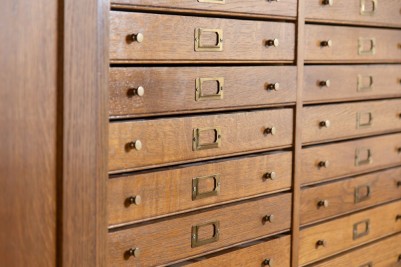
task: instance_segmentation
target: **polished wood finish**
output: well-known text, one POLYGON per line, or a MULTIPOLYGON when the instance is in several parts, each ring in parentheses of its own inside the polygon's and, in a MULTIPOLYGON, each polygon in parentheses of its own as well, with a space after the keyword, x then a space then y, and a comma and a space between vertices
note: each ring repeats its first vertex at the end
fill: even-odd
POLYGON ((401 63, 401 30, 377 29, 357 27, 332 26, 312 25, 305 25, 305 61, 310 63, 315 62, 333 62, 337 63, 344 62, 384 62, 388 63, 395 62, 401 63), (321 42, 332 40, 331 47, 327 46, 323 47, 321 42), (362 54, 358 54, 361 49, 362 54), (375 52, 372 51, 375 46, 375 52), (374 46, 371 42, 375 42, 374 46))
POLYGON ((289 146, 292 144, 292 109, 279 109, 277 110, 270 110, 222 114, 205 116, 183 117, 142 121, 118 122, 111 122, 109 129, 109 171, 112 173, 130 170, 135 170, 190 161, 198 161, 214 157, 218 157, 244 153, 254 152, 289 146), (201 144, 216 142, 220 139, 221 143, 220 147, 193 151, 193 141, 195 129, 208 129, 205 134, 201 134, 199 139, 201 144), (129 144, 139 139, 144 146, 139 150, 129 148, 129 144), (273 135, 266 133, 267 129, 274 127, 278 133, 273 135), (221 129, 220 138, 217 137, 216 129, 221 129))
POLYGON ((367 138, 351 141, 342 142, 338 143, 311 147, 303 149, 302 154, 302 169, 301 184, 308 184, 330 180, 337 178, 368 171, 389 166, 401 165, 401 155, 398 150, 401 146, 401 134, 393 134, 384 136, 367 138), (356 162, 356 155, 360 155, 362 161, 368 158, 367 150, 370 149, 372 161, 357 165, 356 162), (328 167, 319 166, 321 162, 329 161, 328 167))
POLYGON ((113 178, 108 181, 108 198, 109 224, 113 226, 143 219, 196 209, 203 207, 284 190, 289 190, 291 186, 292 156, 289 152, 247 157, 243 157, 230 160, 215 161, 204 164, 190 165, 158 171, 148 172, 113 178), (218 175, 220 192, 216 195, 198 199, 193 199, 193 180, 201 177, 200 193, 210 192, 216 189, 216 175, 218 175), (139 205, 127 205, 127 199, 133 196, 140 196, 142 201, 139 205), (269 175, 274 172, 273 178, 269 175))
POLYGON ((110 68, 110 82, 109 86, 110 94, 109 103, 111 118, 138 117, 179 113, 200 112, 219 110, 240 109, 294 103, 296 87, 295 81, 296 73, 296 68, 291 66, 265 66, 261 67, 146 67, 124 68, 110 68), (202 83, 202 89, 198 85, 201 94, 207 97, 197 98, 196 81, 205 78, 212 79, 202 83), (144 95, 133 94, 132 90, 141 86, 145 89, 144 95), (278 88, 269 88, 279 82, 278 88))
POLYGON ((372 206, 392 200, 401 199, 401 186, 397 183, 401 182, 401 168, 396 168, 348 179, 326 184, 303 189, 301 197, 301 207, 300 211, 302 224, 310 223, 327 218, 358 210, 364 208, 372 206), (326 200, 327 206, 320 205, 326 200))
MULTIPOLYGON (((108 239, 109 252, 108 257, 108 266, 130 266, 134 265, 147 266, 166 264, 185 258, 195 256, 207 252, 211 252, 224 247, 232 246, 241 242, 248 241, 288 230, 290 226, 291 210, 291 194, 282 194, 274 197, 258 199, 224 207, 211 209, 206 211, 193 213, 167 220, 163 220, 110 233, 108 239), (219 221, 219 239, 211 243, 191 248, 192 227, 198 225, 219 221), (127 257, 126 251, 131 248, 139 248, 141 253, 139 257, 127 257), (274 220, 270 222, 263 219, 267 215, 274 215, 274 220)), ((207 229, 200 230, 202 239, 209 239, 216 231, 211 230, 209 226, 207 229)))
POLYGON ((396 233, 401 231, 401 220, 396 220, 397 216, 400 215, 401 205, 401 201, 390 204, 354 214, 343 218, 338 219, 301 230, 300 239, 300 267, 331 255, 338 253, 355 246, 363 244, 370 241, 396 233), (326 245, 322 246, 317 245, 319 241, 324 241, 326 245), (365 227, 368 219, 368 231, 365 227), (356 231, 354 230, 356 226, 356 231))
POLYGON ((339 66, 333 65, 326 65, 322 66, 306 66, 305 71, 303 88, 304 92, 304 103, 335 102, 353 100, 363 100, 377 98, 382 98, 401 97, 401 65, 355 65, 350 66, 344 65, 339 66), (320 83, 329 81, 329 86, 320 83))
POLYGON ((293 23, 242 20, 180 16, 110 11, 110 59, 112 63, 169 62, 209 62, 214 63, 218 61, 268 61, 290 62, 294 60, 294 54, 295 36, 293 23), (195 51, 195 32, 197 28, 223 30, 222 35, 218 36, 215 32, 202 34, 199 41, 202 46, 215 46, 220 42, 222 46, 222 51, 207 52, 203 51, 195 51), (145 39, 141 43, 132 41, 132 34, 142 33, 145 39), (266 46, 266 41, 275 39, 279 39, 279 47, 266 46))
POLYGON ((353 137, 401 130, 401 100, 388 100, 384 101, 377 101, 329 105, 323 105, 308 107, 304 108, 303 125, 303 129, 302 134, 304 143, 315 143, 320 141, 335 140, 353 137))

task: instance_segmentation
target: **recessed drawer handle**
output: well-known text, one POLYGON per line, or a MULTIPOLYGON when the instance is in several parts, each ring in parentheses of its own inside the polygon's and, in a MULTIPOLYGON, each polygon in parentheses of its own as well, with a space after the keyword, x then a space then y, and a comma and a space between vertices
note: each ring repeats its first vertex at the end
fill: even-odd
POLYGON ((373 159, 372 150, 368 148, 357 148, 355 154, 355 166, 359 166, 368 165, 373 163, 373 159), (366 155, 366 157, 362 156, 365 155, 366 155))
POLYGON ((373 122, 373 116, 372 112, 358 112, 356 115, 356 120, 357 124, 356 125, 357 129, 360 128, 367 128, 372 126, 373 122))
POLYGON ((373 89, 374 80, 373 82, 373 76, 368 76, 358 75, 357 90, 358 92, 362 92, 374 90, 373 89), (367 77, 369 81, 367 86, 366 84, 365 86, 364 82, 366 79, 367 77))
POLYGON ((222 77, 217 77, 215 78, 198 78, 196 79, 195 88, 195 99, 196 101, 209 100, 218 100, 223 99, 224 78, 222 77), (205 82, 209 82, 211 81, 215 81, 217 85, 217 89, 216 93, 212 94, 206 94, 204 88, 204 84, 205 82))
POLYGON ((370 219, 368 219, 354 224, 353 227, 353 240, 359 239, 360 238, 369 234, 370 230, 370 219), (361 226, 363 227, 361 232, 360 230, 361 226))
POLYGON ((198 0, 198 2, 205 3, 212 3, 221 4, 225 4, 225 0, 198 0))
POLYGON ((215 222, 211 222, 203 224, 192 226, 192 230, 191 247, 193 248, 208 244, 219 241, 220 228, 219 230, 220 225, 220 221, 213 221, 215 222), (212 235, 210 238, 202 239, 199 234, 201 228, 212 227, 212 235))
POLYGON ((378 4, 378 0, 361 0, 360 5, 360 14, 363 15, 370 15, 370 16, 374 15, 375 12, 377 8, 378 4), (367 6, 366 2, 369 1, 372 3, 372 8, 369 10, 367 10, 367 6))
POLYGON ((355 188, 355 192, 354 194, 355 198, 354 203, 359 203, 368 200, 371 196, 371 189, 370 185, 362 185, 355 188))
POLYGON ((222 134, 220 128, 216 127, 217 128, 210 127, 212 128, 199 128, 193 129, 193 151, 203 150, 210 149, 218 148, 221 146, 222 134), (201 139, 202 135, 211 131, 213 136, 213 141, 209 143, 202 143, 201 139))
POLYGON ((373 263, 371 262, 364 264, 359 267, 373 267, 373 263))
POLYGON ((375 55, 376 51, 376 39, 374 38, 359 38, 358 41, 358 54, 361 55, 375 55), (369 44, 369 49, 367 50, 365 49, 365 45, 367 41, 369 44))
POLYGON ((195 35, 194 39, 195 43, 195 51, 198 52, 218 52, 223 51, 223 30, 221 29, 214 29, 196 28, 195 31, 195 35), (202 44, 202 36, 207 35, 205 34, 210 35, 210 34, 215 35, 216 41, 214 44, 202 44))
POLYGON ((219 195, 221 182, 220 181, 220 174, 215 174, 213 175, 205 176, 193 178, 192 183, 192 200, 194 200, 206 198, 219 195), (211 181, 213 185, 212 189, 208 191, 203 191, 201 186, 208 183, 208 181, 211 181))

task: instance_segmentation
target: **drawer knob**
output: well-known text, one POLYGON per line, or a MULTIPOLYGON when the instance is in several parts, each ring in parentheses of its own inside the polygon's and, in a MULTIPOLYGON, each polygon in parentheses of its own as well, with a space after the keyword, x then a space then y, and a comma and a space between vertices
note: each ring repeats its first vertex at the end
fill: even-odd
POLYGON ((132 40, 135 42, 142 43, 144 39, 144 35, 141 33, 136 33, 138 34, 133 34, 132 36, 132 40))
POLYGON ((128 198, 128 200, 130 204, 140 205, 142 202, 141 196, 139 195, 135 196, 132 196, 128 198))
POLYGON ((326 80, 324 81, 320 81, 319 83, 320 87, 330 87, 331 83, 331 81, 330 80, 326 80))
POLYGON ((280 88, 280 84, 278 83, 271 83, 273 84, 268 84, 267 89, 270 90, 278 91, 280 88))
POLYGON ((334 0, 323 0, 322 3, 323 5, 327 5, 332 6, 334 4, 334 0))
POLYGON ((320 200, 320 202, 319 200, 317 204, 318 206, 319 207, 327 208, 329 205, 329 201, 327 200, 320 200))
POLYGON ((401 253, 398 257, 398 262, 401 262, 401 253))
POLYGON ((401 154, 401 147, 397 148, 398 155, 399 154, 401 154))
POLYGON ((267 0, 267 2, 280 2, 280 0, 267 0))
POLYGON ((274 215, 272 213, 271 215, 267 215, 264 217, 264 221, 267 222, 273 223, 275 218, 274 219, 274 215))
POLYGON ((322 127, 329 128, 331 126, 331 122, 328 120, 324 120, 326 121, 322 121, 318 124, 322 127))
POLYGON ((324 240, 318 240, 316 243, 316 248, 322 247, 326 247, 327 246, 327 242, 324 240))
POLYGON ((129 146, 132 150, 133 149, 139 150, 138 151, 142 149, 142 142, 139 140, 135 140, 137 141, 134 141, 130 143, 129 142, 129 146))
POLYGON ((269 134, 274 135, 278 132, 277 131, 276 127, 272 127, 270 128, 266 128, 264 132, 266 133, 264 134, 269 134))
POLYGON ((140 96, 140 97, 144 96, 145 92, 145 91, 144 87, 140 86, 137 88, 135 88, 131 90, 131 94, 134 95, 140 96))
POLYGON ((140 249, 138 248, 132 248, 128 250, 127 253, 129 257, 132 256, 138 258, 140 255, 140 249))
POLYGON ((401 214, 398 214, 396 217, 396 221, 397 221, 401 220, 401 214))
POLYGON ((318 167, 328 168, 330 164, 329 161, 320 161, 318 165, 320 166, 318 167))
POLYGON ((401 181, 397 181, 397 187, 401 187, 401 181))
POLYGON ((324 40, 326 41, 321 41, 320 43, 321 47, 331 47, 332 45, 332 40, 324 40))
POLYGON ((266 46, 270 46, 277 47, 279 46, 279 40, 277 39, 271 39, 266 41, 266 46))
POLYGON ((278 177, 277 176, 276 172, 272 171, 273 172, 267 172, 265 175, 266 179, 269 179, 274 180, 278 177))
POLYGON ((263 261, 263 266, 266 266, 273 267, 272 260, 273 259, 268 259, 268 258, 263 261))

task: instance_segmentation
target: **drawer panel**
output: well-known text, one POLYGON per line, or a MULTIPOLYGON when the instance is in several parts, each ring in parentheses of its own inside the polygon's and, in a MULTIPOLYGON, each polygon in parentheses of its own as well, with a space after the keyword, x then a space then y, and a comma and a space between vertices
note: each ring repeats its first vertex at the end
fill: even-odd
POLYGON ((401 26, 401 16, 400 14, 401 4, 400 0, 337 0, 332 1, 332 5, 326 4, 328 5, 323 4, 323 1, 317 0, 309 0, 305 2, 306 6, 305 11, 306 20, 313 21, 343 23, 352 23, 368 25, 397 26, 401 26))
POLYGON ((109 130, 109 171, 114 172, 142 169, 157 166, 168 165, 190 161, 198 161, 209 158, 248 152, 261 151, 281 147, 285 147, 292 144, 293 113, 292 109, 279 109, 259 111, 223 114, 204 116, 198 116, 135 121, 129 122, 118 122, 110 123, 109 130))
POLYGON ((362 244, 388 235, 396 233, 401 231, 401 201, 400 201, 365 211, 308 228, 301 230, 300 235, 300 244, 299 248, 300 258, 300 265, 304 265, 362 244))
POLYGON ((152 0, 112 0, 112 5, 117 7, 122 6, 130 6, 136 9, 144 8, 149 9, 174 9, 185 12, 208 13, 219 13, 238 14, 236 13, 244 14, 268 16, 278 16, 295 17, 297 12, 297 0, 285 0, 265 2, 266 1, 254 0, 241 1, 233 0, 160 0, 156 1, 152 0))
POLYGON ((208 163, 183 166, 177 168, 136 174, 108 179, 108 213, 110 225, 117 225, 139 220, 212 205, 287 189, 291 188, 292 160, 292 152, 286 152, 239 158, 232 160, 221 160, 208 163), (134 198, 139 196, 141 203, 136 203, 134 198))
POLYGON ((309 62, 329 62, 333 61, 340 62, 401 62, 401 30, 378 29, 337 26, 305 25, 305 60, 309 62))
POLYGON ((326 145, 310 147, 302 150, 302 167, 301 184, 308 184, 320 181, 325 181, 344 176, 392 165, 401 164, 401 134, 395 134, 383 136, 363 139, 326 145))
POLYGON ((303 128, 302 135, 304 143, 311 143, 320 141, 340 139, 348 137, 363 136, 368 134, 381 133, 390 131, 401 130, 401 100, 388 100, 384 101, 373 101, 369 102, 353 103, 330 105, 323 105, 303 108, 303 128))
POLYGON ((222 109, 238 109, 255 106, 264 106, 274 104, 295 102, 296 92, 296 68, 291 66, 279 66, 271 67, 266 66, 262 67, 160 67, 110 68, 109 96, 110 112, 110 117, 136 117, 152 115, 208 111, 222 109), (142 88, 143 92, 139 93, 138 88, 142 88))
POLYGON ((214 267, 229 266, 233 267, 235 266, 239 267, 250 266, 271 266, 290 267, 290 236, 285 236, 267 242, 261 241, 256 241, 254 245, 209 258, 203 259, 194 263, 186 265, 188 267, 214 267))
POLYGON ((295 32, 293 23, 242 20, 180 16, 110 11, 110 61, 116 63, 126 63, 138 61, 202 61, 214 63, 218 61, 294 61, 294 44, 295 32))
POLYGON ((108 240, 108 266, 153 266, 170 263, 186 257, 191 257, 235 244, 284 231, 289 230, 291 219, 291 194, 284 194, 273 197, 258 199, 221 208, 216 208, 206 211, 192 213, 188 215, 168 220, 163 220, 148 224, 109 233, 108 240), (132 248, 139 248, 140 256, 136 257, 132 256, 128 257, 127 251, 132 248), (154 248, 160 248, 156 254, 154 248), (272 221, 265 218, 267 215, 272 221))
POLYGON ((351 100, 360 99, 397 97, 401 96, 401 66, 397 65, 364 65, 342 66, 328 66, 305 66, 305 72, 303 96, 305 103, 328 102, 351 100))
POLYGON ((317 267, 347 266, 370 267, 390 267, 399 266, 401 262, 401 234, 397 235, 364 247, 356 250, 323 262, 318 264, 314 264, 310 266, 317 267))
POLYGON ((314 187, 306 188, 301 191, 301 205, 300 210, 301 224, 310 223, 319 220, 348 212, 354 211, 381 203, 397 199, 401 199, 401 168, 397 168, 371 174, 359 176, 354 178, 314 187))

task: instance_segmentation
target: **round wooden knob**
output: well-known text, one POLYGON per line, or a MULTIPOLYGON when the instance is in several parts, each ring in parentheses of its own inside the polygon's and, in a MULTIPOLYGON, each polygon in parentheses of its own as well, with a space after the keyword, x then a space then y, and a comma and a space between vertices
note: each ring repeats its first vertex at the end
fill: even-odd
POLYGON ((272 128, 267 128, 265 129, 265 133, 268 134, 275 135, 277 131, 276 127, 270 127, 272 128))
POLYGON ((272 259, 267 259, 269 258, 265 259, 263 262, 263 265, 266 266, 273 267, 272 262, 273 262, 272 259))
POLYGON ((331 47, 332 45, 332 41, 330 40, 324 40, 326 41, 321 41, 320 45, 323 47, 331 47))
POLYGON ((334 0, 323 0, 322 3, 323 5, 327 5, 332 6, 334 4, 334 0))
POLYGON ((133 34, 132 37, 133 41, 140 43, 142 43, 144 39, 144 35, 141 33, 136 33, 138 34, 133 34))
POLYGON ((276 172, 272 171, 273 172, 267 172, 265 175, 266 179, 268 179, 275 180, 277 176, 276 172))
POLYGON ((322 127, 329 128, 331 126, 331 122, 328 120, 324 120, 326 121, 322 121, 318 124, 322 127))
POLYGON ((129 203, 131 204, 140 205, 142 202, 141 196, 139 195, 135 196, 133 196, 129 197, 129 203))
POLYGON ((401 262, 401 253, 398 257, 398 262, 401 262))
POLYGON ((319 167, 321 167, 328 168, 330 164, 329 165, 329 161, 320 161, 319 163, 319 167))
POLYGON ((401 220, 401 214, 400 214, 396 216, 396 221, 397 221, 401 220))
POLYGON ((145 92, 145 91, 144 87, 140 86, 138 88, 134 89, 134 94, 140 96, 140 97, 144 96, 145 92))
POLYGON ((398 155, 399 154, 401 154, 401 147, 397 148, 398 155))
POLYGON ((319 200, 317 205, 319 206, 317 207, 321 207, 325 208, 329 206, 329 204, 328 200, 319 200))
POLYGON ((264 219, 266 222, 270 222, 270 223, 274 222, 275 217, 274 216, 273 214, 269 215, 266 215, 264 218, 264 219))
POLYGON ((138 151, 142 149, 142 142, 139 140, 135 140, 137 141, 134 141, 129 144, 132 149, 134 149, 138 150, 138 151))
POLYGON ((401 187, 401 181, 397 181, 397 187, 401 187))
POLYGON ((322 247, 326 247, 327 246, 327 242, 324 240, 319 240, 316 242, 316 246, 317 248, 322 247))
POLYGON ((319 84, 321 87, 330 87, 331 83, 331 81, 330 80, 326 80, 324 81, 320 81, 319 84))
POLYGON ((279 40, 277 39, 271 39, 266 41, 266 45, 269 46, 278 47, 279 45, 279 40))
POLYGON ((127 251, 127 252, 129 256, 131 256, 136 257, 136 258, 140 256, 140 249, 138 248, 132 248, 127 251))
POLYGON ((277 91, 280 89, 280 84, 278 83, 271 83, 273 84, 269 84, 267 87, 268 90, 272 90, 277 91))

